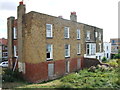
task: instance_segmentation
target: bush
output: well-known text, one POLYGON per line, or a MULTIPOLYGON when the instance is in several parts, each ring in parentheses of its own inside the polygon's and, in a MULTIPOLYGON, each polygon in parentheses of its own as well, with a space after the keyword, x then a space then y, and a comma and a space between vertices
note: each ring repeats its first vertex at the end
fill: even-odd
POLYGON ((106 56, 105 58, 104 56, 102 59, 102 62, 106 62, 107 60, 106 56))
POLYGON ((120 59, 120 53, 116 54, 115 53, 114 59, 120 59))
POLYGON ((10 82, 19 81, 23 81, 25 79, 22 78, 22 74, 17 70, 14 71, 14 72, 10 69, 5 69, 3 74, 2 77, 3 82, 10 82))

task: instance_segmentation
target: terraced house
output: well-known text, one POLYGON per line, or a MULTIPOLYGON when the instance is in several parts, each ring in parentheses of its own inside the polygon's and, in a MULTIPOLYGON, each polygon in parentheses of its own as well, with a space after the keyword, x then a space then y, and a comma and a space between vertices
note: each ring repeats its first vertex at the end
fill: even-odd
POLYGON ((103 50, 103 30, 99 28, 81 23, 77 22, 77 17, 76 12, 71 12, 70 19, 70 20, 63 19, 62 17, 57 17, 45 14, 32 11, 28 13, 25 12, 26 9, 24 4, 22 3, 24 2, 20 2, 17 13, 17 19, 14 18, 16 17, 9 17, 8 20, 8 31, 9 47, 8 52, 9 50, 9 65, 12 69, 11 65, 13 61, 18 60, 18 65, 17 65, 20 72, 22 72, 26 80, 30 82, 39 82, 55 78, 66 74, 74 71, 82 69, 84 66, 84 57, 95 58, 101 54, 103 50), (14 58, 13 55, 13 50, 14 48, 12 44, 13 40, 14 35, 15 37, 15 32, 17 32, 17 42, 18 54, 18 58, 14 58))

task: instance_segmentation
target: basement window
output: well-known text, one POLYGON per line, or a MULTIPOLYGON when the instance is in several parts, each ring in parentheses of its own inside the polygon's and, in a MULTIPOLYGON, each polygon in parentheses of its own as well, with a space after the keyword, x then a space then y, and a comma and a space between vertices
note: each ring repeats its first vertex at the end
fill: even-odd
POLYGON ((52 44, 48 44, 46 50, 47 61, 48 60, 54 59, 53 58, 53 45, 52 44))

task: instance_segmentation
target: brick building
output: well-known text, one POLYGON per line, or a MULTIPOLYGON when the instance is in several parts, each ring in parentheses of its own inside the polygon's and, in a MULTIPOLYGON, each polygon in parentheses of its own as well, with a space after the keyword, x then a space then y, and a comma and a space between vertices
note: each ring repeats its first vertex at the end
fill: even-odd
POLYGON ((3 38, 2 38, 0 40, 0 62, 3 61, 9 60, 8 59, 8 52, 7 43, 7 39, 3 38))
POLYGON ((60 17, 57 17, 45 14, 32 11, 28 13, 25 13, 26 8, 22 1, 19 3, 17 14, 17 19, 14 18, 16 17, 9 17, 8 20, 8 37, 9 41, 8 44, 9 50, 8 48, 9 56, 8 54, 9 60, 9 67, 14 68, 10 66, 12 65, 11 64, 14 66, 15 59, 14 56, 13 49, 14 51, 13 42, 15 40, 17 41, 18 55, 18 68, 20 72, 22 72, 26 80, 30 82, 40 82, 46 80, 52 79, 80 69, 83 68, 84 63, 83 65, 84 56, 88 57, 92 57, 96 58, 97 53, 101 53, 103 50, 103 30, 99 28, 81 23, 77 22, 77 17, 76 12, 71 12, 70 19, 71 20, 67 20, 60 17), (14 39, 15 33, 16 31, 17 37, 16 39, 14 39))
POLYGON ((118 54, 118 50, 120 50, 120 38, 112 38, 110 39, 111 47, 111 57, 113 58, 115 54, 118 54))

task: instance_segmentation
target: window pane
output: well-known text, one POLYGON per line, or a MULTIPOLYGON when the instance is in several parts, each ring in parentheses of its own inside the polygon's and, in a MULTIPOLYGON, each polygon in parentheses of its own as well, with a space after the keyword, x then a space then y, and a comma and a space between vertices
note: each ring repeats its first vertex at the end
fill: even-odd
POLYGON ((70 45, 65 45, 65 57, 71 56, 70 55, 70 45))
POLYGON ((52 25, 50 24, 46 24, 46 36, 48 37, 52 37, 52 25))
POLYGON ((50 44, 48 44, 46 48, 46 53, 47 59, 52 59, 53 58, 53 54, 51 53, 53 53, 52 49, 52 45, 50 44))
POLYGON ((64 29, 64 36, 65 38, 69 38, 69 29, 70 28, 66 27, 64 29))

